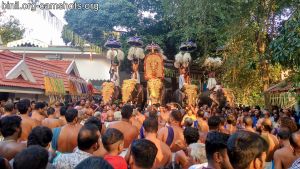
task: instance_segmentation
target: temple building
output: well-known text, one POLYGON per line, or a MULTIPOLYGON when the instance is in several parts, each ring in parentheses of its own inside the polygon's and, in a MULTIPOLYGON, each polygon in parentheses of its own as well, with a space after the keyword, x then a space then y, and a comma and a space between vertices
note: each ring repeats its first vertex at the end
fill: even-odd
POLYGON ((106 58, 104 54, 100 53, 101 54, 90 52, 88 45, 83 49, 76 48, 68 46, 54 46, 35 39, 30 39, 27 38, 11 42, 10 42, 5 46, 0 46, 0 51, 7 50, 11 51, 11 52, 23 55, 24 53, 28 57, 39 60, 52 60, 75 61, 76 64, 81 77, 87 81, 90 80, 109 80, 109 73, 102 73, 105 72, 109 72, 110 66, 110 62, 106 58))
POLYGON ((21 55, 7 50, 3 50, 5 51, 0 52, 0 100, 7 100, 8 98, 12 98, 15 100, 26 98, 33 100, 37 100, 41 101, 48 100, 53 101, 66 98, 75 97, 79 97, 85 95, 90 94, 86 80, 81 77, 76 64, 75 61, 55 61, 37 60, 26 56, 26 54, 21 55))

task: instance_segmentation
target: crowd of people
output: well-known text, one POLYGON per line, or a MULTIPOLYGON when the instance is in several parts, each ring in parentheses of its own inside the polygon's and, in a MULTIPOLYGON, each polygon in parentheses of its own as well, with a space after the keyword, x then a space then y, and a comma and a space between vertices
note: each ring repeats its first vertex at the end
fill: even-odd
POLYGON ((275 107, 271 110, 262 110, 258 107, 239 107, 233 108, 227 107, 221 108, 205 105, 181 107, 175 103, 150 105, 143 107, 130 104, 105 104, 100 101, 82 99, 75 103, 63 103, 57 102, 53 105, 49 105, 45 102, 36 102, 24 99, 14 103, 2 101, 0 107, 0 130, 2 138, 0 142, 0 169, 7 169, 135 169, 276 169, 300 169, 300 131, 298 131, 299 118, 294 111, 275 107))

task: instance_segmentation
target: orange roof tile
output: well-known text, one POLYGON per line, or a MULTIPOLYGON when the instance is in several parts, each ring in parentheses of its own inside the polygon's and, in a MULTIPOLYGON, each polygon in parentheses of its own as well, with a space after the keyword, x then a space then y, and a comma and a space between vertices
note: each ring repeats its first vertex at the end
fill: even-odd
POLYGON ((30 82, 22 79, 15 79, 9 80, 5 78, 5 76, 16 64, 22 60, 22 56, 18 54, 13 53, 7 50, 0 52, 0 86, 6 86, 19 87, 30 88, 45 89, 44 86, 44 72, 46 71, 52 73, 54 73, 61 77, 64 81, 65 90, 68 91, 69 87, 68 82, 68 76, 65 72, 65 71, 62 67, 51 64, 37 60, 27 57, 25 57, 25 62, 36 81, 35 83, 30 82))
POLYGON ((73 61, 59 60, 45 60, 41 61, 43 62, 53 65, 60 67, 64 69, 64 71, 66 71, 72 62, 73 61))

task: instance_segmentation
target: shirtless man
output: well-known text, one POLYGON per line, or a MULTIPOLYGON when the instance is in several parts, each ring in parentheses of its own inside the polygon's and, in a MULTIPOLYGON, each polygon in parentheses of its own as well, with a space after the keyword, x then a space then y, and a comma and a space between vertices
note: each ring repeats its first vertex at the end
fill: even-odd
POLYGON ((244 130, 251 132, 254 132, 255 134, 255 131, 252 126, 253 126, 253 122, 251 117, 249 116, 245 116, 243 120, 244 128, 244 130))
POLYGON ((31 130, 39 124, 37 121, 29 117, 29 113, 30 101, 27 99, 23 99, 25 100, 21 100, 18 104, 17 102, 17 108, 20 114, 20 116, 22 120, 21 125, 22 129, 22 133, 20 139, 20 141, 27 141, 29 133, 31 132, 31 130))
POLYGON ((85 102, 85 99, 81 99, 79 103, 80 104, 76 106, 75 109, 80 110, 84 108, 86 100, 85 102))
POLYGON ((62 126, 63 122, 61 119, 59 119, 55 118, 55 109, 51 107, 49 107, 47 111, 47 115, 49 116, 42 121, 42 125, 51 129, 62 126))
POLYGON ((58 119, 60 119, 62 123, 61 126, 65 125, 66 123, 67 125, 66 117, 65 119, 65 114, 67 110, 68 109, 64 106, 60 108, 60 114, 58 115, 60 115, 58 119))
POLYGON ((7 116, 0 119, 0 130, 4 138, 4 140, 0 142, 0 156, 5 158, 8 160, 10 160, 14 158, 16 154, 20 152, 25 148, 26 148, 26 143, 22 143, 18 142, 19 137, 20 138, 22 130, 21 125, 21 123, 22 119, 18 116, 7 116))
MULTIPOLYGON (((176 152, 175 156, 175 160, 176 164, 177 165, 181 166, 182 169, 187 169, 192 165, 191 161, 192 162, 189 157, 189 154, 187 149, 183 150, 181 150, 177 152, 176 152)), ((199 133, 197 129, 196 128, 188 127, 184 129, 184 137, 187 145, 194 144, 192 143, 197 143, 199 139, 199 133)))
POLYGON ((133 109, 133 111, 132 118, 130 120, 131 124, 137 128, 137 129, 141 129, 141 128, 143 124, 143 122, 141 122, 137 119, 137 115, 138 113, 137 109, 133 109))
POLYGON ((114 121, 114 111, 111 109, 107 111, 107 122, 110 122, 114 121))
POLYGON ((35 105, 34 110, 32 112, 31 118, 36 120, 41 123, 45 118, 46 117, 45 110, 46 105, 42 102, 37 102, 35 105))
POLYGON ((55 109, 54 107, 55 111, 54 116, 55 118, 59 118, 60 116, 60 110, 62 106, 63 108, 64 104, 63 103, 57 102, 55 105, 55 109))
POLYGON ((279 142, 276 136, 272 134, 271 135, 272 127, 272 121, 268 118, 266 118, 261 124, 261 136, 268 142, 269 146, 269 147, 266 160, 266 169, 271 169, 272 167, 272 163, 274 152, 278 149, 279 145, 279 142))
POLYGON ((158 151, 156 157, 155 162, 152 168, 154 169, 167 167, 171 164, 172 158, 172 154, 170 149, 169 146, 157 138, 158 125, 158 121, 157 119, 153 117, 150 117, 146 119, 143 124, 145 133, 145 139, 152 141, 156 146, 158 149, 158 151))
POLYGON ((159 109, 159 128, 165 127, 166 123, 167 124, 170 114, 170 112, 168 112, 165 105, 161 105, 159 109))
POLYGON ((227 134, 232 134, 236 132, 237 131, 236 124, 236 120, 235 115, 234 117, 231 113, 229 116, 228 114, 226 127, 225 129, 227 132, 227 134))
POLYGON ((145 118, 144 114, 141 113, 141 109, 142 108, 138 107, 136 109, 136 116, 135 117, 137 121, 141 124, 143 124, 143 123, 145 119, 145 118))
POLYGON ((175 153, 176 152, 185 148, 185 143, 184 139, 183 130, 180 125, 180 124, 182 120, 182 116, 181 112, 177 110, 173 110, 170 115, 169 120, 169 125, 171 126, 167 126, 162 128, 158 131, 158 138, 165 143, 171 148, 171 151, 175 153))
POLYGON ((131 144, 133 140, 137 139, 139 134, 139 130, 134 126, 130 123, 130 118, 132 118, 133 109, 131 105, 124 105, 121 110, 122 120, 120 121, 113 122, 107 127, 110 128, 114 128, 119 130, 123 133, 124 137, 124 148, 128 148, 130 144, 131 144))
MULTIPOLYGON (((288 128, 281 128, 278 133, 278 134, 279 141, 281 148, 275 151, 274 156, 274 165, 276 169, 285 169, 289 168, 292 164, 297 158, 297 155, 294 154, 293 149, 293 148, 290 143, 291 132, 290 131, 288 128)), ((298 155, 300 155, 299 153, 298 155)))
POLYGON ((9 116, 16 115, 12 112, 14 112, 14 104, 9 102, 5 104, 4 107, 4 113, 1 117, 9 116))
POLYGON ((268 120, 272 120, 270 118, 271 116, 269 112, 267 111, 263 111, 263 118, 259 118, 259 120, 257 122, 256 127, 257 129, 261 129, 263 121, 266 119, 268 120))
POLYGON ((199 129, 199 132, 203 133, 207 133, 209 131, 209 127, 205 118, 204 117, 204 111, 199 110, 197 113, 197 116, 198 126, 194 126, 194 127, 199 129))
POLYGON ((69 153, 73 152, 74 148, 77 147, 77 139, 80 128, 83 126, 78 123, 78 111, 75 109, 69 109, 65 114, 65 119, 66 117, 67 124, 60 128, 55 128, 53 131, 52 147, 53 149, 63 153, 69 153))
POLYGON ((83 109, 85 109, 85 113, 87 117, 87 118, 93 116, 94 115, 94 111, 91 107, 91 102, 87 100, 85 104, 85 108, 83 109))
POLYGON ((249 107, 245 107, 244 109, 243 107, 242 114, 242 115, 237 118, 237 126, 240 130, 242 127, 244 122, 244 118, 248 116, 249 116, 250 107, 249 109, 249 107))

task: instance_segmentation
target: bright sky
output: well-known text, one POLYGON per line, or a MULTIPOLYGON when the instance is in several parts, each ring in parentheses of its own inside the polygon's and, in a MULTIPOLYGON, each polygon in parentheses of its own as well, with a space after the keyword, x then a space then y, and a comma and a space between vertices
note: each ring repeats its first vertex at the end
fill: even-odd
MULTIPOLYGON (((51 40, 53 45, 64 45, 63 41, 61 37, 62 25, 59 25, 51 24, 51 21, 48 21, 44 19, 43 14, 40 10, 38 11, 24 10, 6 10, 5 15, 6 16, 7 16, 11 15, 20 20, 21 25, 26 29, 24 37, 28 38, 32 38, 40 40, 48 44, 49 44, 51 40)), ((61 21, 61 23, 65 24, 66 23, 63 18, 65 11, 66 10, 52 10, 50 11, 58 17, 61 21)), ((40 2, 45 3, 60 3, 64 2, 69 3, 73 2, 73 0, 40 0, 40 2)), ((19 4, 24 3, 28 3, 28 0, 19 0, 19 4)), ((10 3, 14 3, 16 1, 14 0, 9 0, 10 3)), ((7 2, 7 0, 5 1, 1 1, 3 2, 7 2)))

